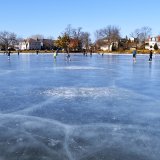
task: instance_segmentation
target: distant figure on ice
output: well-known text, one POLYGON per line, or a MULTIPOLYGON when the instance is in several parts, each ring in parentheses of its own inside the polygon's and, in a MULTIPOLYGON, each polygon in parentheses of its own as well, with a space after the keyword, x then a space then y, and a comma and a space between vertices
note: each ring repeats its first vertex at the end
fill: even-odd
POLYGON ((54 59, 55 61, 58 55, 59 49, 58 49, 55 51, 53 57, 54 55, 54 59))
POLYGON ((8 56, 8 60, 10 60, 10 56, 11 52, 10 49, 7 54, 8 56))
POLYGON ((55 61, 57 57, 57 55, 56 50, 53 55, 54 59, 55 61))
POLYGON ((18 49, 18 57, 20 53, 20 52, 18 49))
POLYGON ((133 62, 136 62, 137 48, 136 47, 133 51, 133 62))
POLYGON ((85 57, 86 53, 86 50, 84 48, 83 50, 83 54, 85 57))
POLYGON ((150 63, 152 61, 153 51, 152 52, 153 49, 151 45, 150 49, 149 60, 150 63))
POLYGON ((68 52, 66 56, 66 61, 71 61, 70 56, 70 54, 68 52))
POLYGON ((90 49, 90 56, 92 56, 92 49, 90 49))
POLYGON ((39 53, 38 49, 36 52, 37 56, 39 53))

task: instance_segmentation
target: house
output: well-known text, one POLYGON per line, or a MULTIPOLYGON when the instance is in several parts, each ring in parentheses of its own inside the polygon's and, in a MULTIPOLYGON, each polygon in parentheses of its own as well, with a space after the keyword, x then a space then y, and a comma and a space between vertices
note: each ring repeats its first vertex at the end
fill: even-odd
POLYGON ((111 44, 108 43, 101 46, 100 47, 101 50, 104 51, 114 51, 118 49, 118 44, 120 43, 116 42, 112 42, 111 44))
POLYGON ((51 50, 55 48, 54 44, 54 40, 50 39, 42 39, 40 40, 41 42, 41 49, 46 50, 51 50))
POLYGON ((118 49, 118 40, 113 42, 110 42, 106 39, 101 39, 97 41, 96 44, 99 49, 103 51, 113 51, 118 49))
POLYGON ((41 40, 40 42, 37 38, 37 40, 30 38, 25 40, 24 40, 20 42, 19 43, 19 49, 22 50, 41 50, 41 40))
POLYGON ((105 51, 111 51, 112 50, 112 46, 108 45, 102 45, 101 47, 100 45, 100 50, 105 51))
POLYGON ((152 47, 153 49, 156 43, 158 47, 160 50, 160 36, 156 36, 158 37, 152 37, 148 38, 145 42, 145 49, 150 49, 152 47))

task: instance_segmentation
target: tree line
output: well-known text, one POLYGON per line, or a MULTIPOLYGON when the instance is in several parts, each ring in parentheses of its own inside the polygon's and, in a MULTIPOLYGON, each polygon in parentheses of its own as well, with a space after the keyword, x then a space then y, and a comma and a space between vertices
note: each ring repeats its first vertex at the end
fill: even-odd
POLYGON ((66 52, 75 51, 73 52, 78 52, 82 51, 83 47, 84 48, 87 50, 89 50, 92 45, 91 41, 90 34, 89 32, 84 32, 81 27, 76 28, 72 28, 72 26, 70 25, 68 25, 64 32, 59 36, 55 42, 55 45, 60 48, 63 48, 66 52))
MULTIPOLYGON (((108 45, 108 46, 112 46, 112 50, 116 50, 116 49, 120 50, 124 50, 128 49, 132 45, 138 48, 145 49, 145 43, 146 39, 150 36, 152 32, 151 28, 146 26, 138 29, 135 29, 129 36, 130 38, 127 37, 123 38, 122 39, 120 29, 118 26, 110 25, 95 31, 95 42, 91 41, 90 33, 88 32, 83 31, 81 27, 75 28, 74 28, 70 25, 69 24, 57 39, 53 41, 54 45, 58 48, 62 49, 66 52, 80 52, 85 49, 85 50, 89 51, 90 50, 99 50, 101 46, 108 45), (134 38, 134 42, 129 39, 134 38)), ((11 32, 3 31, 1 32, 0 33, 0 48, 7 51, 9 47, 13 47, 13 49, 15 44, 24 39, 18 39, 16 34, 11 32)), ((44 36, 40 35, 35 35, 30 38, 39 39, 44 38, 44 36)))

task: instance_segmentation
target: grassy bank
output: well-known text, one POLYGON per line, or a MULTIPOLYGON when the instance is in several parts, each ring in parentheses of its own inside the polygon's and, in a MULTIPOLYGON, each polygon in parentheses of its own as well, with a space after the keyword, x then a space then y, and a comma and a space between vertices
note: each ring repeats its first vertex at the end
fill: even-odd
MULTIPOLYGON (((113 53, 118 54, 132 54, 133 51, 131 50, 126 50, 122 51, 111 51, 113 52, 109 51, 110 52, 106 51, 98 51, 98 53, 106 53, 104 54, 111 53, 115 54, 113 53)), ((137 53, 140 54, 148 54, 151 52, 148 50, 137 50, 137 53)), ((160 50, 156 50, 158 51, 153 51, 154 54, 160 54, 160 50)))

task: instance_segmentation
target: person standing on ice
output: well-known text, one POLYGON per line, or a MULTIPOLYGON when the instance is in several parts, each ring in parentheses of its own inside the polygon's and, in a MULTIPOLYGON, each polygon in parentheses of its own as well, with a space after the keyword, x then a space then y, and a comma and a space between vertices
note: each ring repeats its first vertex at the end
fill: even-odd
POLYGON ((133 51, 133 61, 136 62, 137 49, 136 47, 133 51))
POLYGON ((153 51, 152 45, 150 48, 149 61, 150 63, 152 61, 153 51))
POLYGON ((53 54, 55 61, 56 59, 56 58, 58 55, 59 49, 58 49, 54 52, 54 56, 53 54))
POLYGON ((10 60, 10 56, 11 52, 10 49, 7 54, 8 56, 8 60, 10 60))
POLYGON ((71 61, 70 56, 70 54, 68 52, 66 56, 66 61, 71 61))

